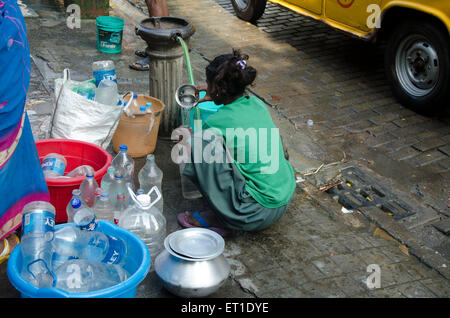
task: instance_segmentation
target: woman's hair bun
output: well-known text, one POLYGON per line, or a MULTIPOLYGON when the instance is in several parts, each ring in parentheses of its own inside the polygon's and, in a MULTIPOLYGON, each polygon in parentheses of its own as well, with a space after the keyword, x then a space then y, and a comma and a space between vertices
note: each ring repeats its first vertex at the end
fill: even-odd
POLYGON ((256 69, 255 69, 247 63, 249 56, 245 54, 241 54, 239 50, 233 49, 232 54, 227 54, 218 56, 210 63, 206 69, 206 75, 208 83, 213 86, 213 90, 217 93, 221 100, 225 100, 244 93, 246 86, 251 85, 255 80, 257 73, 256 69))

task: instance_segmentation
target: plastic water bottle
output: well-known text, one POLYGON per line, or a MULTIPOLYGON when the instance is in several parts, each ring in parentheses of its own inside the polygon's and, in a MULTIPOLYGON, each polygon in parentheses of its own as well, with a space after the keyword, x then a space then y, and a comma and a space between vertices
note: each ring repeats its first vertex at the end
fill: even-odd
POLYGON ((74 189, 72 192, 72 197, 68 204, 66 208, 68 223, 70 223, 74 221, 74 216, 76 212, 80 209, 86 205, 82 202, 81 193, 82 192, 78 189, 74 189))
POLYGON ((127 250, 126 243, 122 240, 95 230, 91 231, 81 229, 76 226, 68 225, 55 231, 55 235, 53 245, 55 253, 53 255, 53 268, 57 268, 69 260, 74 259, 84 259, 111 264, 122 264, 125 262, 127 250))
POLYGON ((116 172, 120 172, 124 178, 125 179, 132 184, 132 187, 134 187, 134 167, 135 163, 131 156, 128 154, 127 149, 127 145, 120 145, 119 149, 120 149, 119 153, 113 158, 111 165, 114 168, 116 172))
POLYGON ((141 238, 149 249, 151 260, 151 271, 153 268, 153 264, 156 257, 164 248, 164 241, 166 234, 166 219, 158 209, 154 205, 162 197, 157 187, 153 187, 149 193, 136 196, 130 189, 130 196, 134 202, 134 205, 128 207, 119 220, 119 226, 135 234, 141 238), (157 198, 152 202, 150 196, 151 192, 156 192, 157 198))
MULTIPOLYGON (((143 167, 139 172, 138 177, 140 187, 146 194, 150 191, 153 186, 156 186, 162 195, 162 185, 163 173, 161 169, 156 165, 155 158, 154 154, 149 154, 146 159, 146 163, 143 167)), ((155 205, 163 214, 163 195, 161 198, 155 205)))
POLYGON ((97 219, 101 220, 105 220, 109 221, 114 222, 114 208, 109 197, 108 193, 104 192, 103 192, 98 200, 94 205, 93 209, 97 219))
POLYGON ((82 229, 80 230, 92 231, 96 230, 98 226, 98 221, 93 209, 86 206, 84 206, 81 208, 75 213, 73 222, 77 228, 82 229))
POLYGON ((38 288, 47 287, 51 287, 54 282, 54 277, 51 268, 51 262, 53 251, 52 242, 54 238, 55 213, 55 209, 50 203, 42 201, 34 201, 24 206, 23 211, 22 226, 21 249, 23 260, 21 275, 26 280, 38 288))
POLYGON ((116 198, 116 203, 114 206, 114 222, 117 226, 119 223, 120 217, 122 216, 124 211, 128 208, 128 204, 126 201, 126 195, 125 197, 124 193, 119 193, 116 198))
POLYGON ((94 174, 95 172, 94 168, 92 166, 88 165, 81 165, 83 166, 79 166, 73 170, 69 172, 66 176, 71 177, 75 177, 84 176, 89 173, 90 173, 94 174))
POLYGON ((117 83, 111 80, 107 79, 103 79, 95 90, 95 96, 94 100, 99 103, 106 105, 115 106, 117 106, 119 99, 117 83))
POLYGON ((140 106, 139 109, 139 111, 134 114, 136 115, 143 115, 147 114, 147 110, 146 106, 140 106))
POLYGON ((132 99, 129 106, 128 107, 127 112, 133 116, 130 117, 132 117, 139 112, 140 106, 138 102, 138 95, 134 93, 132 97, 131 97, 132 99))
POLYGON ((93 74, 95 81, 95 85, 98 86, 103 79, 107 79, 113 81, 117 83, 117 79, 114 62, 111 60, 107 60, 103 61, 97 61, 92 64, 93 74))
POLYGON ((48 153, 43 159, 41 166, 42 167, 45 178, 53 178, 61 176, 63 176, 67 165, 67 163, 66 159, 62 155, 55 153, 48 153))
POLYGON ((152 113, 152 104, 151 102, 147 102, 146 105, 146 109, 147 113, 152 113))
POLYGON ((96 189, 94 194, 95 194, 94 204, 93 206, 97 203, 102 193, 104 192, 102 188, 98 188, 96 189))
POLYGON ((88 173, 83 181, 80 186, 80 189, 82 197, 83 202, 88 206, 91 207, 94 205, 95 197, 95 192, 99 187, 97 182, 94 178, 94 174, 92 173, 88 173))
POLYGON ((75 89, 78 94, 90 100, 94 100, 95 95, 96 85, 91 81, 83 81, 85 82, 81 82, 75 89))
POLYGON ((111 165, 107 170, 107 172, 103 177, 101 181, 101 187, 105 192, 109 193, 109 190, 110 186, 114 181, 114 176, 115 170, 111 165))
POLYGON ((124 281, 129 277, 129 273, 122 267, 118 265, 107 264, 90 261, 82 259, 75 259, 67 262, 60 266, 55 273, 57 278, 57 282, 56 287, 71 293, 75 293, 90 292, 114 286, 124 281))
POLYGON ((180 174, 181 180, 182 194, 185 199, 194 199, 201 198, 202 196, 201 192, 200 192, 195 184, 185 176, 184 177, 183 172, 185 165, 184 163, 180 163, 179 168, 180 166, 180 174))
POLYGON ((128 193, 126 180, 125 180, 120 172, 115 172, 115 179, 113 183, 111 185, 109 189, 109 195, 112 205, 115 206, 117 202, 117 195, 121 193, 125 195, 125 201, 127 205, 130 203, 129 195, 128 193))

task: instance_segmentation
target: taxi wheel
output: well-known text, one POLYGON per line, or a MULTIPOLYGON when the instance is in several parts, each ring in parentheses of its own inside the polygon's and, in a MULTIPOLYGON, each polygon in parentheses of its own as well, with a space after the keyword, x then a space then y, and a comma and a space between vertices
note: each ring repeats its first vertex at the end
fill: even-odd
POLYGON ((421 23, 411 21, 400 26, 394 31, 388 40, 385 57, 385 64, 386 74, 392 86, 394 95, 398 98, 401 103, 417 111, 426 113, 435 111, 441 108, 450 97, 450 51, 449 36, 443 32, 433 24, 428 22, 421 23))
POLYGON ((254 23, 262 16, 265 10, 267 0, 231 0, 234 9, 237 15, 240 19, 254 23))

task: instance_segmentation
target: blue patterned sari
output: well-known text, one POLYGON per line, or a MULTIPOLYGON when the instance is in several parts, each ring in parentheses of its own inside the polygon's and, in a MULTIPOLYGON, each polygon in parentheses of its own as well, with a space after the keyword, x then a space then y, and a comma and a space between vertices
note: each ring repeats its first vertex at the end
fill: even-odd
POLYGON ((41 167, 30 125, 25 109, 25 104, 30 78, 30 53, 25 24, 22 14, 15 0, 0 0, 0 239, 5 237, 21 225, 23 208, 28 202, 39 200, 49 202, 49 193, 41 167))

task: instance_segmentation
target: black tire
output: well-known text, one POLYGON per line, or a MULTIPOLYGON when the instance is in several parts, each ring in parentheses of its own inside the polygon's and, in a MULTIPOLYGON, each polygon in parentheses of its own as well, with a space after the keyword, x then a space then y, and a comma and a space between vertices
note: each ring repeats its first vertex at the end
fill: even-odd
POLYGON ((434 113, 447 105, 450 98, 450 50, 449 35, 431 22, 410 20, 395 29, 388 40, 385 56, 385 68, 387 77, 391 84, 394 94, 403 105, 422 113, 434 113))
POLYGON ((238 17, 243 20, 254 23, 262 16, 265 10, 267 0, 231 0, 234 9, 238 17))

